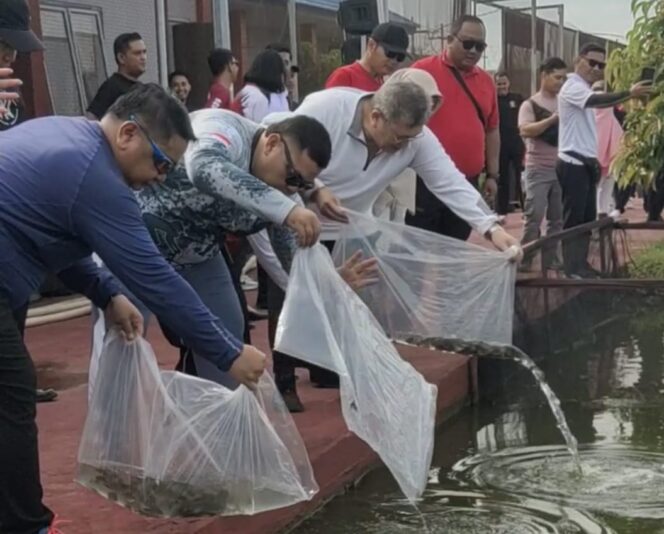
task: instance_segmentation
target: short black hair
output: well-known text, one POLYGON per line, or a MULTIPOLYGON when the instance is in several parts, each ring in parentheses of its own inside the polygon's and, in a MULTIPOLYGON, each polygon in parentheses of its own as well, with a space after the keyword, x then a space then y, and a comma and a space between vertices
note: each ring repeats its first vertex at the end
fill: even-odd
POLYGON ((279 53, 288 53, 292 60, 292 52, 290 47, 279 43, 271 43, 266 46, 265 50, 273 50, 279 53))
POLYGON ((584 45, 580 48, 579 52, 579 56, 584 56, 592 52, 602 53, 600 54, 606 55, 606 51, 605 47, 597 43, 592 42, 584 45))
POLYGON ((132 32, 130 33, 124 33, 117 36, 114 42, 113 48, 114 54, 114 58, 118 64, 118 55, 126 52, 129 48, 131 43, 136 41, 143 40, 142 36, 136 32, 132 32))
POLYGON ((545 60, 541 65, 539 69, 539 74, 549 74, 557 70, 568 69, 568 67, 564 60, 558 57, 552 57, 545 60))
POLYGON ((174 78, 179 76, 184 77, 189 81, 189 77, 184 71, 176 70, 175 70, 168 75, 168 84, 170 88, 174 78))
POLYGON ((286 68, 283 60, 277 51, 271 50, 262 50, 255 58, 246 74, 244 78, 245 83, 253 83, 266 93, 280 93, 285 90, 286 68))
POLYGON ((231 50, 222 48, 217 48, 212 50, 208 56, 208 65, 213 76, 216 76, 224 72, 227 67, 232 63, 234 56, 231 50))
POLYGON ((462 28, 465 23, 473 23, 478 24, 482 26, 486 29, 484 22, 478 17, 473 15, 465 14, 456 19, 452 24, 450 28, 450 32, 449 36, 455 36, 460 32, 462 28))
POLYGON ((196 140, 186 108, 157 84, 153 83, 140 84, 121 97, 109 108, 108 113, 122 120, 129 120, 131 115, 137 117, 141 123, 156 140, 168 142, 175 134, 187 141, 192 141, 196 140))
POLYGON ((280 134, 296 144, 301 151, 306 151, 310 159, 315 162, 320 169, 325 169, 328 165, 331 158, 331 140, 328 132, 324 126, 317 120, 311 117, 304 115, 296 115, 281 121, 270 125, 266 130, 266 134, 280 134))
POLYGON ((495 81, 499 78, 503 77, 507 77, 509 80, 509 77, 506 71, 502 70, 501 70, 494 72, 494 81, 495 81))

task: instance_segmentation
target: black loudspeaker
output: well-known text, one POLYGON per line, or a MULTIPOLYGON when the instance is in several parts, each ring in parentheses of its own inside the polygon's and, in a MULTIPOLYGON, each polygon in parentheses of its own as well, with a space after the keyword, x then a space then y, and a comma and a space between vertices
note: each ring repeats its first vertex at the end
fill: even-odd
POLYGON ((348 65, 360 59, 361 59, 361 37, 357 36, 351 36, 346 40, 344 42, 341 48, 342 62, 344 65, 348 65))
POLYGON ((338 14, 339 24, 347 34, 358 35, 369 35, 379 23, 378 8, 376 0, 345 0, 340 3, 338 14))

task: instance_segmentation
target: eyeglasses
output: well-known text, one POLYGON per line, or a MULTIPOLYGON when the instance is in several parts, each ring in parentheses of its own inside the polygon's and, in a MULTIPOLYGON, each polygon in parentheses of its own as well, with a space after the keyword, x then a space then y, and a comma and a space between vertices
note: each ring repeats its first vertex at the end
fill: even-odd
POLYGON ((283 137, 280 136, 283 145, 287 163, 286 168, 286 176, 285 181, 288 186, 293 187, 297 189, 306 191, 314 188, 314 183, 305 179, 295 168, 292 159, 288 146, 283 137))
POLYGON ((394 141, 400 144, 409 142, 419 138, 423 136, 424 134, 423 130, 414 135, 399 135, 395 130, 394 125, 385 119, 385 121, 388 125, 394 141))
POLYGON ((462 39, 457 35, 453 36, 462 43, 464 50, 471 51, 474 47, 477 52, 482 53, 485 51, 488 46, 486 42, 470 39, 462 39))
POLYGON ((598 61, 593 59, 585 58, 591 68, 596 68, 600 70, 604 70, 606 66, 606 62, 598 61))
POLYGON ((152 150, 152 157, 155 168, 160 175, 167 175, 175 166, 175 162, 161 150, 152 138, 145 127, 137 120, 135 115, 129 115, 129 120, 138 126, 149 142, 152 150))
POLYGON ((399 63, 403 62, 406 58, 406 54, 403 52, 399 52, 385 49, 385 45, 381 44, 381 46, 387 58, 392 59, 399 63))

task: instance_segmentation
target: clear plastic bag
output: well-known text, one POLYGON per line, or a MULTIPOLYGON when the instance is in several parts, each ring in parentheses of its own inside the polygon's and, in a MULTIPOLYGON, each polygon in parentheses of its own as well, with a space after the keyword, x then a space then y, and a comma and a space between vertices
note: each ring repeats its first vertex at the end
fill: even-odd
POLYGON ((255 394, 243 386, 233 391, 215 383, 176 372, 160 371, 150 345, 143 338, 127 344, 116 331, 109 331, 99 363, 98 375, 79 447, 77 481, 107 498, 144 515, 166 517, 254 514, 311 499, 318 490, 304 444, 270 376, 264 373, 255 394))
POLYGON ((277 330, 275 349, 336 372, 340 375, 341 406, 344 418, 350 429, 374 449, 392 473, 406 496, 412 501, 420 496, 426 485, 433 451, 437 388, 426 381, 413 367, 402 359, 365 304, 339 276, 327 251, 321 244, 311 248, 298 250, 294 257, 284 305, 277 330))
POLYGON ((462 339, 511 344, 516 265, 510 261, 510 254, 493 250, 423 230, 347 211, 351 223, 343 226, 333 253, 334 262, 339 266, 357 250, 362 250, 365 256, 377 258, 380 271, 379 282, 362 290, 360 295, 390 337, 402 340, 409 336, 462 339))

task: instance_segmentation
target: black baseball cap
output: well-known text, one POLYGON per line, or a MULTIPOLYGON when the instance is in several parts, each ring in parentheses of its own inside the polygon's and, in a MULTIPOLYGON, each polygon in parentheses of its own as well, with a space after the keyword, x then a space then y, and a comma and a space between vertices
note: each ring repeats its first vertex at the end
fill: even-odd
POLYGON ((375 27, 370 36, 374 41, 382 46, 386 51, 398 53, 408 54, 409 40, 408 34, 403 27, 392 23, 383 23, 375 27))
POLYGON ((0 0, 0 40, 4 41, 19 52, 29 52, 43 49, 44 48, 42 43, 30 28, 30 15, 28 6, 26 0, 0 0))

